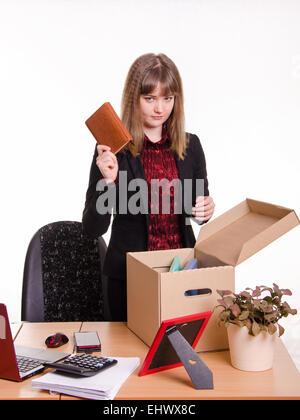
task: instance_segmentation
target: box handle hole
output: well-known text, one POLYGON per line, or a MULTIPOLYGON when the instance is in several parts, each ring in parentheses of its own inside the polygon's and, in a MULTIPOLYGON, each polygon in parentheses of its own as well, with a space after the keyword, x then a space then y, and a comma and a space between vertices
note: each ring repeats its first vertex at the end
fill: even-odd
POLYGON ((201 289, 190 289, 185 291, 184 295, 187 296, 193 296, 206 295, 210 295, 212 294, 212 290, 208 288, 203 288, 201 289))

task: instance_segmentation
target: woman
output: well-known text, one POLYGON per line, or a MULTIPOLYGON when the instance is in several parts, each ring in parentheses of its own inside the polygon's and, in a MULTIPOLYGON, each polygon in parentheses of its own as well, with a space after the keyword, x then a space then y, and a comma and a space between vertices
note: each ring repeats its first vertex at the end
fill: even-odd
MULTIPOLYGON (((123 321, 127 319, 126 290, 126 252, 193 247, 195 243, 195 238, 189 221, 191 216, 199 223, 205 223, 212 217, 215 205, 209 194, 205 158, 198 136, 185 133, 184 126, 183 92, 181 78, 175 64, 164 54, 145 54, 138 58, 132 65, 127 76, 123 93, 121 116, 122 121, 134 139, 125 149, 114 155, 108 146, 100 145, 96 146, 91 168, 90 176, 82 222, 85 232, 95 238, 106 233, 111 219, 111 212, 99 211, 99 202, 108 189, 116 193, 115 213, 103 271, 107 278, 107 293, 112 320, 123 321), (136 211, 137 204, 132 186, 134 180, 141 180, 147 185, 146 211, 136 211), (100 179, 107 186, 105 192, 96 187, 100 179), (169 205, 168 211, 164 211, 162 202, 166 197, 169 205), (155 188, 155 183, 167 179, 167 184, 161 183, 162 188, 155 188), (192 205, 184 205, 190 195, 192 205), (202 179, 202 192, 196 191, 202 179), (132 203, 136 204, 134 211, 132 203)), ((144 194, 140 201, 146 200, 144 194)))

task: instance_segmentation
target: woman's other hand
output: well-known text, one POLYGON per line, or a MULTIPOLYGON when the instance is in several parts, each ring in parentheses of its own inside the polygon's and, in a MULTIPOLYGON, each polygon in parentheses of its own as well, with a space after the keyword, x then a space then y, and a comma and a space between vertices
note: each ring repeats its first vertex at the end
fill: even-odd
POLYGON ((214 212, 215 206, 215 204, 212 197, 208 196, 198 196, 196 199, 195 207, 192 208, 192 214, 196 219, 197 220, 201 222, 208 221, 212 216, 214 212))
POLYGON ((108 184, 115 181, 117 177, 118 171, 118 162, 116 156, 110 150, 112 149, 108 146, 104 145, 97 145, 98 156, 96 159, 96 164, 98 167, 100 171, 103 176, 103 178, 106 182, 108 184))

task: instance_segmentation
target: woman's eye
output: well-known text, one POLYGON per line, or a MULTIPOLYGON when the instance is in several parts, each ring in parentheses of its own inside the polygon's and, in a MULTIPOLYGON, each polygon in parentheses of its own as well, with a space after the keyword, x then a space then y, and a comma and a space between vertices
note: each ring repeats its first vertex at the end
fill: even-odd
MULTIPOLYGON (((145 96, 144 99, 148 102, 153 102, 154 100, 154 98, 153 97, 149 97, 145 96)), ((174 96, 169 96, 171 97, 165 97, 164 100, 168 102, 171 101, 172 101, 173 97, 174 96)))

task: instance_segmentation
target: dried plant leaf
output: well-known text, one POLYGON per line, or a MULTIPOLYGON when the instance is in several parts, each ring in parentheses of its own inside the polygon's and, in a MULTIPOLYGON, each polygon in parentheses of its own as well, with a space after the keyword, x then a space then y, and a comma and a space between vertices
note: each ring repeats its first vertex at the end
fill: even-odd
POLYGON ((276 325, 271 323, 271 324, 268 325, 267 330, 269 334, 273 335, 277 330, 276 325))
POLYGON ((241 321, 245 320, 247 319, 249 315, 249 311, 245 311, 241 312, 241 313, 238 319, 241 321))
POLYGON ((229 296, 225 296, 223 299, 224 306, 227 308, 229 308, 233 305, 234 301, 233 297, 229 296))
POLYGON ((288 289, 281 289, 282 294, 284 295, 291 296, 292 294, 292 292, 288 289))
POLYGON ((237 317, 240 315, 241 311, 240 307, 236 304, 236 303, 232 305, 231 310, 234 316, 237 317))
POLYGON ((253 321, 252 326, 252 334, 255 336, 257 336, 261 331, 259 324, 255 321, 253 321))
POLYGON ((229 290, 222 290, 216 289, 216 292, 222 297, 227 296, 225 295, 230 295, 233 293, 229 290))
POLYGON ((240 293, 239 296, 244 297, 248 299, 251 299, 251 296, 248 292, 244 291, 240 293))
POLYGON ((253 291, 252 296, 253 297, 257 297, 261 295, 261 291, 259 287, 257 286, 255 290, 253 291))
POLYGON ((278 324, 279 333, 279 337, 281 337, 283 334, 285 330, 282 326, 278 324))

